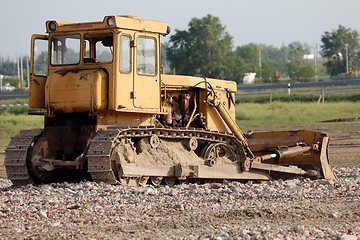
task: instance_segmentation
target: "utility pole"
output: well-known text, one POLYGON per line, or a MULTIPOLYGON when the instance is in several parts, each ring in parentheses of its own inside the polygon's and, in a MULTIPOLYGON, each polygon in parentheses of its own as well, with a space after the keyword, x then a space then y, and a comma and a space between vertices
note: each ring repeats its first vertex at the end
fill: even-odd
POLYGON ((261 80, 262 78, 262 62, 261 53, 261 49, 259 46, 258 50, 259 54, 259 72, 260 76, 259 76, 261 80))
POLYGON ((18 80, 19 80, 18 85, 19 90, 21 88, 20 81, 21 83, 20 74, 20 65, 19 56, 16 57, 17 64, 17 68, 18 80))
POLYGON ((349 62, 348 55, 348 44, 345 45, 346 57, 346 73, 348 76, 349 72, 349 67, 348 60, 349 62))
POLYGON ((3 87, 2 81, 4 76, 1 74, 0 75, 0 91, 2 91, 2 85, 3 87))
POLYGON ((23 58, 24 57, 20 56, 20 88, 21 90, 23 86, 22 86, 24 78, 23 76, 25 75, 22 73, 24 73, 23 69, 24 71, 23 64, 23 58))
POLYGON ((314 56, 315 66, 315 81, 318 82, 318 52, 317 48, 318 48, 317 44, 315 44, 314 56))

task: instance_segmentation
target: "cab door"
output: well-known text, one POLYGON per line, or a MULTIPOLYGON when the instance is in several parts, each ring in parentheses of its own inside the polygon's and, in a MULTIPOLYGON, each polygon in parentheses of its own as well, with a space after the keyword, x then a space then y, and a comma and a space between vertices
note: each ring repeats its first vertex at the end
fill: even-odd
POLYGON ((48 35, 33 35, 31 43, 30 69, 30 75, 29 98, 29 103, 30 107, 37 108, 45 108, 45 85, 48 73, 48 35))
POLYGON ((136 33, 134 37, 134 55, 135 59, 134 66, 134 77, 132 97, 133 99, 134 107, 143 111, 154 112, 158 112, 160 109, 160 99, 159 60, 159 48, 158 35, 154 34, 136 33))

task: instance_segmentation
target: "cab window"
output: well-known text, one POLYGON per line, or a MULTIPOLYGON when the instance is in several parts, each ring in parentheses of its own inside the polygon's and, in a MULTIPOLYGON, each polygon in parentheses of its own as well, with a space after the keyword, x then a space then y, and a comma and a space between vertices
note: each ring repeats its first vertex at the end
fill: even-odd
POLYGON ((85 58, 82 60, 86 63, 105 62, 112 62, 113 58, 113 35, 110 33, 104 33, 100 34, 89 34, 85 35, 85 49, 86 47, 85 54, 85 58))
POLYGON ((123 73, 129 73, 131 70, 131 49, 130 44, 131 40, 130 36, 126 35, 122 35, 120 38, 120 72, 123 73))
POLYGON ((80 38, 81 38, 79 34, 74 34, 70 35, 57 35, 52 37, 51 42, 51 64, 54 65, 62 65, 77 64, 79 63, 81 46, 80 45, 80 38))
POLYGON ((33 66, 33 71, 36 76, 47 76, 48 66, 48 42, 47 40, 39 39, 35 39, 34 46, 33 66))
POLYGON ((154 38, 144 37, 138 37, 137 40, 137 73, 140 75, 155 76, 156 74, 156 42, 154 38))

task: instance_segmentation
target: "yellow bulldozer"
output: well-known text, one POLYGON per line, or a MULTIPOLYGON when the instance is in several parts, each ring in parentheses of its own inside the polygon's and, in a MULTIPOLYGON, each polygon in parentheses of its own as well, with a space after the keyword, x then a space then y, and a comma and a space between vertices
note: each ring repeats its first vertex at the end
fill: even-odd
POLYGON ((296 131, 264 132, 244 134, 235 122, 235 96, 237 89, 236 82, 198 77, 162 74, 160 63, 160 37, 170 34, 170 28, 166 23, 151 21, 131 16, 105 16, 103 20, 98 22, 72 23, 52 20, 46 22, 46 35, 33 35, 31 43, 29 106, 37 110, 30 114, 43 116, 45 128, 22 131, 12 139, 6 149, 5 164, 8 177, 15 185, 33 183, 46 183, 58 181, 74 181, 87 180, 134 186, 166 184, 170 185, 186 182, 216 182, 224 180, 266 180, 299 176, 332 179, 336 178, 329 165, 327 153, 329 138, 323 133, 302 130, 296 131))

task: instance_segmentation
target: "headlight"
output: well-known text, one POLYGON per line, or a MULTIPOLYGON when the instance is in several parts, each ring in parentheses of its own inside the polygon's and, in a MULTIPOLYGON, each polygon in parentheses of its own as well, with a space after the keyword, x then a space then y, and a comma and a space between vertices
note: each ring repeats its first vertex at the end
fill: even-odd
POLYGON ((56 29, 56 23, 54 21, 50 21, 48 25, 48 26, 51 31, 55 31, 56 29))
POLYGON ((115 25, 115 19, 113 17, 109 17, 107 20, 107 25, 110 27, 114 27, 115 25))
POLYGON ((171 30, 170 26, 167 26, 167 34, 166 32, 167 35, 170 34, 171 30))

